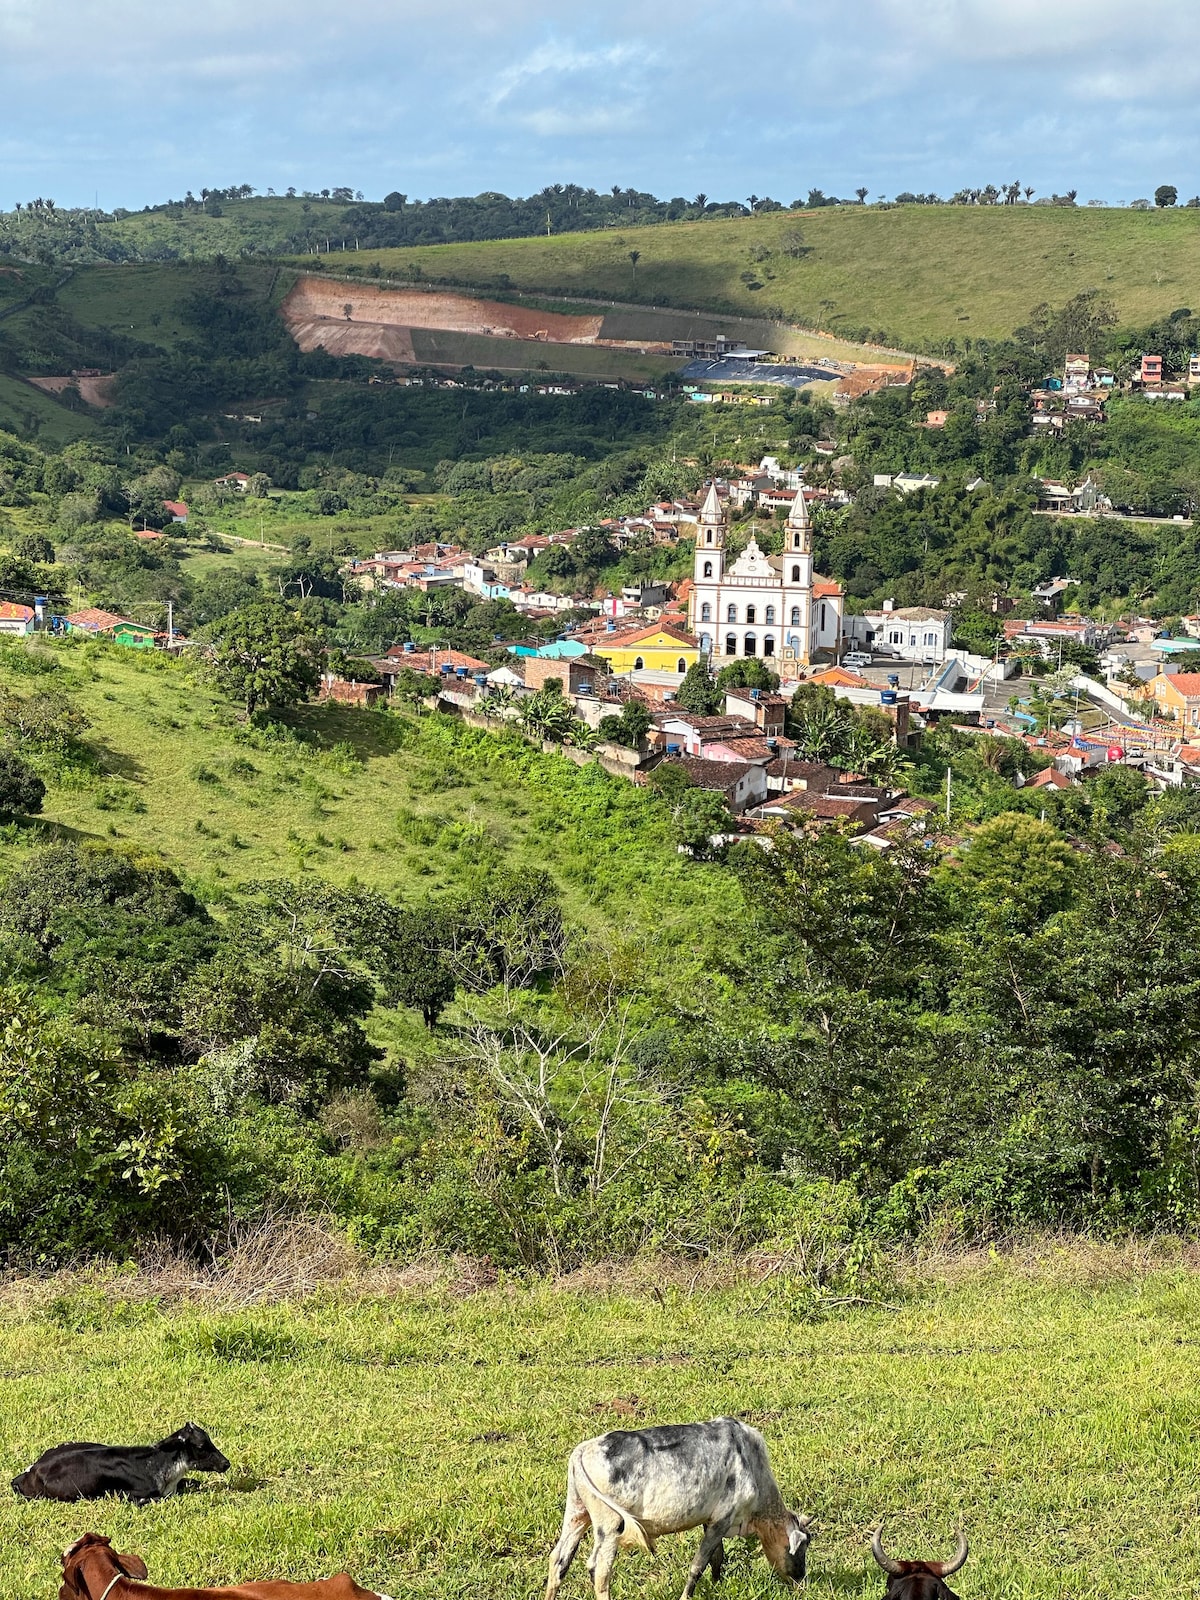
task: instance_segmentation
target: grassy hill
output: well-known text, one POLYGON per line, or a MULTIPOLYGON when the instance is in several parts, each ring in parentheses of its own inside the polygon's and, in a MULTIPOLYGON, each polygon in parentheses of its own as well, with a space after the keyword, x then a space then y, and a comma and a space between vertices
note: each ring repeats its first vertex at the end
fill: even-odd
MULTIPOLYGON (((884 1584, 868 1553, 872 1531, 886 1518, 888 1547, 901 1556, 949 1554, 957 1525, 967 1530, 973 1552, 953 1586, 963 1596, 1135 1595, 1156 1600, 1193 1593, 1200 1561, 1194 1468, 1194 1350, 1186 1334, 1200 1312, 1200 1278, 1185 1269, 1125 1272, 1114 1251, 1088 1262, 1064 1249, 1055 1271, 997 1265, 948 1282, 927 1278, 873 1302, 823 1312, 808 1286, 784 1274, 735 1289, 697 1290, 694 1269, 662 1270, 654 1294, 612 1287, 600 1269, 555 1287, 507 1284, 464 1296, 434 1285, 358 1299, 331 1292, 308 1302, 236 1310, 227 1303, 165 1303, 152 1296, 171 1282, 120 1278, 108 1290, 69 1282, 11 1286, 0 1330, 10 1402, 0 1414, 0 1452, 13 1471, 65 1434, 147 1440, 193 1416, 232 1459, 232 1472, 144 1511, 115 1501, 90 1509, 4 1497, 0 1516, 8 1554, 0 1580, 0 1600, 54 1592, 62 1548, 90 1526, 146 1559, 154 1583, 227 1584, 250 1578, 314 1579, 346 1568, 365 1586, 428 1600, 475 1594, 515 1600, 539 1593, 561 1517, 565 1460, 576 1442, 610 1429, 736 1413, 762 1429, 788 1502, 816 1512, 807 1591, 821 1600, 875 1600, 884 1584)), ((662 1538, 656 1557, 622 1551, 614 1577, 616 1594, 640 1600, 678 1596, 699 1534, 662 1538)), ((732 1539, 723 1585, 698 1592, 754 1600, 784 1594, 759 1555, 732 1539)), ((563 1600, 588 1596, 585 1545, 564 1585, 563 1600)))
POLYGON ((1095 288, 1114 303, 1123 321, 1137 324, 1181 306, 1200 306, 1200 210, 1141 212, 1108 209, 913 207, 890 210, 848 207, 635 229, 359 253, 353 264, 401 276, 414 272, 469 284, 724 311, 861 336, 861 329, 905 347, 937 350, 946 340, 1007 335, 1041 300, 1061 304, 1078 290, 1095 288))
MULTIPOLYGON (((243 732, 237 708, 206 684, 188 664, 103 643, 48 645, 91 724, 89 739, 99 753, 94 770, 49 771, 44 821, 77 837, 114 838, 160 853, 212 900, 256 879, 313 874, 342 885, 354 882, 403 896, 461 884, 501 863, 539 865, 556 876, 573 917, 611 927, 614 903, 633 932, 651 933, 662 948, 699 945, 694 923, 701 910, 736 896, 728 877, 683 864, 669 839, 660 813, 629 783, 534 750, 517 737, 499 742, 452 719, 311 705, 291 717, 291 739, 243 732)), ((2 865, 43 829, 43 822, 0 843, 2 865)))

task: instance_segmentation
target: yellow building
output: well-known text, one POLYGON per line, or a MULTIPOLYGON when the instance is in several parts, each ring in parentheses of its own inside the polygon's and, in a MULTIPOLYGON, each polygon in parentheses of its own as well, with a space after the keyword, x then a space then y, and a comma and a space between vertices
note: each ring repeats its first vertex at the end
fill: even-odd
POLYGON ((699 660, 698 642, 694 636, 681 628, 669 625, 656 625, 637 632, 615 636, 610 640, 601 640, 591 646, 591 653, 608 661, 613 674, 619 675, 634 671, 650 671, 676 673, 681 678, 690 666, 699 660))
POLYGON ((1162 672, 1148 683, 1146 692, 1154 697, 1158 713, 1172 715, 1176 720, 1192 729, 1200 727, 1200 673, 1180 673, 1162 672))

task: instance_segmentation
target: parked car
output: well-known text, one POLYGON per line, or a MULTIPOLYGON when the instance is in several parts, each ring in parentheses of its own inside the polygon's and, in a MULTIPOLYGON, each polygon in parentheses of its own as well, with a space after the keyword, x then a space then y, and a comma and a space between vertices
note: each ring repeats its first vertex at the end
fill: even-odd
POLYGON ((873 661, 871 654, 859 651, 850 651, 842 657, 842 665, 852 670, 871 666, 873 661))

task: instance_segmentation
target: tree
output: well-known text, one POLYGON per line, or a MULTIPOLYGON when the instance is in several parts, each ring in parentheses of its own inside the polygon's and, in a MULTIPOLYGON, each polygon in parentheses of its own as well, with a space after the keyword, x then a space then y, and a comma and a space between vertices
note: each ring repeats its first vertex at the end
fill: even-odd
POLYGON ((861 186, 854 190, 860 204, 864 204, 869 191, 866 186, 861 186))
POLYGON ((1168 184, 1159 186, 1154 193, 1154 205, 1159 208, 1166 208, 1175 206, 1178 198, 1178 192, 1176 187, 1168 184))
POLYGON ((635 249, 628 252, 628 257, 631 263, 634 279, 636 279, 636 267, 640 258, 641 252, 635 249))
POLYGON ((49 539, 43 534, 31 532, 19 535, 11 542, 10 549, 13 556, 24 562, 39 564, 53 564, 55 560, 55 550, 49 539))
POLYGON ((0 816, 31 815, 41 812, 46 789, 44 782, 30 766, 13 753, 0 750, 0 816))
POLYGON ((706 659, 702 657, 688 667, 676 693, 676 703, 679 708, 697 715, 711 715, 720 711, 724 696, 716 689, 706 659))
POLYGON ((272 480, 266 473, 258 472, 251 475, 247 484, 246 494, 252 498, 267 498, 272 486, 272 480))
POLYGON ((382 976, 385 998, 420 1011, 427 1029, 433 1029, 446 1006, 453 1000, 456 988, 455 976, 445 955, 446 933, 441 916, 433 907, 420 910, 398 911, 388 932, 382 976))
POLYGON ((1006 812, 982 824, 975 831, 951 874, 966 890, 981 909, 1006 913, 1031 926, 1067 905, 1077 870, 1076 854, 1052 826, 1020 812, 1006 812))
POLYGON ((210 625, 208 631, 216 673, 223 688, 243 701, 248 716, 253 716, 260 707, 273 711, 303 701, 315 691, 320 680, 324 651, 323 643, 297 614, 281 603, 268 600, 246 606, 210 625))
POLYGON ((733 688, 748 688, 772 691, 779 689, 780 678, 764 666, 759 659, 751 657, 733 660, 720 669, 716 678, 716 689, 721 692, 733 688))

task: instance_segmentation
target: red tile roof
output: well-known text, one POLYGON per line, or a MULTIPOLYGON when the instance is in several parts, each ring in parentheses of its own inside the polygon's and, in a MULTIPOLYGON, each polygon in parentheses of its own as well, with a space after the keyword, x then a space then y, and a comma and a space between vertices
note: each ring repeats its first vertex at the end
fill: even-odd
POLYGON ((1180 694, 1186 697, 1200 696, 1200 673, 1194 672, 1170 673, 1164 674, 1180 694))
POLYGON ((10 620, 30 621, 34 616, 34 611, 31 607, 10 602, 0 602, 0 620, 10 620))
POLYGON ((620 643, 623 647, 664 634, 685 647, 697 648, 698 644, 696 637, 682 628, 668 623, 661 622, 631 633, 620 634, 620 643))
POLYGON ((104 631, 117 624, 128 620, 118 615, 95 608, 86 608, 78 612, 70 614, 65 619, 70 626, 90 631, 104 631))

